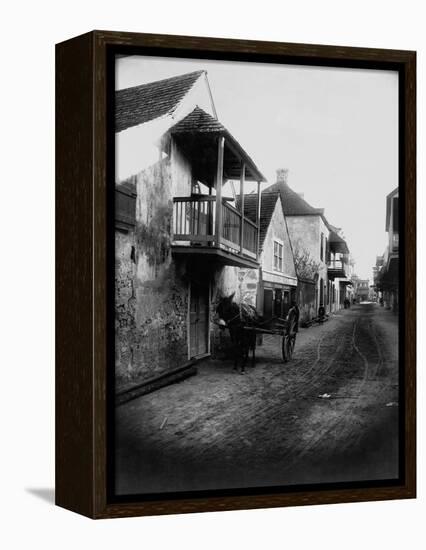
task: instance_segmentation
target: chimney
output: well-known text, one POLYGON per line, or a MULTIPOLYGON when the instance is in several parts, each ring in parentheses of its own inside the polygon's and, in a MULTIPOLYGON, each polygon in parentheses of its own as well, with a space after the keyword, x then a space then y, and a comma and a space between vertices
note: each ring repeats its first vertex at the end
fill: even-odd
POLYGON ((282 168, 278 169, 277 168, 276 175, 277 179, 277 183, 283 183, 287 184, 288 178, 288 169, 282 168))

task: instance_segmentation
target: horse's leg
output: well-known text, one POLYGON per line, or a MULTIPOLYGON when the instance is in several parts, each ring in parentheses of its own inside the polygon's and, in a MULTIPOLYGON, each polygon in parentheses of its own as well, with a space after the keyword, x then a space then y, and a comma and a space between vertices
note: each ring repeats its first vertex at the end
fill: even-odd
POLYGON ((255 365, 255 355, 256 345, 256 341, 254 340, 252 347, 252 366, 254 369, 255 365))
POLYGON ((236 333, 232 330, 230 328, 230 335, 232 348, 233 364, 233 370, 237 370, 238 358, 238 339, 236 333))
POLYGON ((233 369, 236 371, 238 371, 239 355, 239 345, 236 343, 235 342, 234 349, 234 365, 233 369))
POLYGON ((245 367, 248 359, 249 353, 249 345, 248 341, 243 341, 241 346, 242 354, 241 374, 245 373, 245 367))

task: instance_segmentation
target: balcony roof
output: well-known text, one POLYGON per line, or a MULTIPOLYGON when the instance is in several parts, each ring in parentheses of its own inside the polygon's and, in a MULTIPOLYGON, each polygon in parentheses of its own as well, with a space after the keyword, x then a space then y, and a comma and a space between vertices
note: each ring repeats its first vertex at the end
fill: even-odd
POLYGON ((330 231, 329 237, 329 241, 330 249, 334 252, 345 254, 349 254, 349 250, 346 241, 341 237, 334 231, 330 231))
POLYGON ((236 180, 240 178, 242 161, 246 166, 245 179, 249 181, 267 181, 251 158, 225 127, 216 119, 197 106, 194 110, 168 130, 193 164, 196 177, 210 186, 213 186, 217 168, 217 138, 221 136, 225 137, 224 166, 224 178, 236 180))

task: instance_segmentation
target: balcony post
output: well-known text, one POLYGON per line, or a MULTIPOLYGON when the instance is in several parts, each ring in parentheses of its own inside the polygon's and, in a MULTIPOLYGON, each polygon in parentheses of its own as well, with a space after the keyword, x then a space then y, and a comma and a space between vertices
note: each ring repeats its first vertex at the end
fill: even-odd
POLYGON ((257 201, 256 218, 257 232, 256 253, 256 257, 257 261, 259 261, 260 253, 260 249, 259 251, 260 245, 260 223, 261 201, 261 194, 260 187, 261 183, 259 180, 257 183, 257 201))
POLYGON ((218 157, 217 164, 216 187, 216 212, 215 235, 215 244, 219 247, 221 242, 222 230, 222 196, 223 174, 224 154, 224 150, 225 138, 221 135, 218 140, 218 157))
POLYGON ((244 191, 245 175, 245 171, 246 167, 244 162, 241 163, 240 186, 240 203, 241 209, 240 232, 240 254, 243 254, 244 232, 244 191))

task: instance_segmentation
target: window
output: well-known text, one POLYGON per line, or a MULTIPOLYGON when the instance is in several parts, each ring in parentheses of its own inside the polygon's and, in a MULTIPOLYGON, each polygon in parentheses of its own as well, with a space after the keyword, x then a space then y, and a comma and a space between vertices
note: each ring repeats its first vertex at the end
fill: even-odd
POLYGON ((282 272, 283 270, 283 244, 277 241, 274 241, 274 270, 282 272))
POLYGON ((136 221, 136 185, 132 178, 117 186, 115 190, 115 224, 116 228, 126 232, 129 230, 134 228, 136 221))
POLYGON ((321 233, 320 240, 320 260, 323 261, 324 261, 324 235, 325 234, 321 233))

